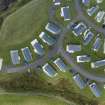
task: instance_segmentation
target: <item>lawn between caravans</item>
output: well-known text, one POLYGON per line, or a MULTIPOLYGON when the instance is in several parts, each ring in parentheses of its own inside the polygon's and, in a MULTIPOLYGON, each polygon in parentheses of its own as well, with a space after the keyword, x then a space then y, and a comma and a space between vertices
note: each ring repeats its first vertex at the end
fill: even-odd
POLYGON ((23 47, 29 46, 30 47, 31 47, 30 42, 36 38, 37 38, 41 31, 44 31, 44 28, 48 21, 48 14, 49 8, 51 4, 51 0, 32 0, 32 1, 28 3, 19 9, 15 12, 8 16, 4 21, 1 27, 0 34, 0 55, 1 59, 3 56, 4 60, 5 65, 6 64, 11 63, 10 58, 10 53, 9 51, 13 49, 17 49, 19 50, 23 47))

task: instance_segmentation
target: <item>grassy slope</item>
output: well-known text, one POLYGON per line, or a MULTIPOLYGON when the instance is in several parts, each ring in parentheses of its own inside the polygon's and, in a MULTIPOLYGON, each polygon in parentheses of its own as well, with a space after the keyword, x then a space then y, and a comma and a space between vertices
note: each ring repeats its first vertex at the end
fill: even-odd
POLYGON ((23 7, 18 10, 14 13, 6 18, 2 26, 0 33, 0 57, 4 57, 5 60, 9 62, 9 50, 12 49, 21 49, 19 48, 27 46, 31 43, 29 42, 34 39, 36 35, 36 38, 40 32, 41 32, 45 25, 48 21, 48 10, 50 4, 51 4, 50 0, 48 3, 48 0, 31 0, 33 1, 27 4, 23 7))
MULTIPOLYGON (((72 76, 69 72, 63 73, 58 70, 59 75, 58 76, 54 78, 50 78, 43 73, 41 69, 41 72, 39 69, 38 73, 32 73, 32 75, 31 76, 26 74, 24 74, 24 75, 20 73, 16 74, 0 74, 0 85, 4 87, 1 88, 5 88, 3 89, 0 89, 0 93, 2 93, 2 95, 5 91, 4 89, 5 89, 10 92, 14 90, 15 92, 19 92, 19 91, 27 93, 25 92, 29 91, 33 91, 33 93, 37 92, 41 92, 56 95, 60 95, 64 97, 70 101, 77 103, 78 105, 82 105, 82 104, 83 103, 89 103, 89 102, 94 100, 95 99, 96 99, 90 91, 88 87, 83 90, 81 90, 77 87, 72 78, 72 76), (80 101, 82 100, 82 102, 80 101)), ((5 97, 6 102, 8 102, 8 98, 6 99, 5 97)), ((103 102, 104 97, 104 95, 102 100, 103 102)), ((84 105, 86 105, 87 104, 83 104, 84 105)), ((2 98, 1 96, 0 99, 2 98)), ((1 103, 1 99, 0 101, 1 103)), ((56 105, 55 103, 54 105, 56 105)), ((94 105, 93 103, 92 105, 94 105)), ((18 98, 17 99, 18 101, 18 98)))
POLYGON ((25 96, 11 95, 3 95, 1 96, 0 97, 0 103, 3 105, 68 105, 64 102, 53 98, 50 98, 42 96, 25 96))

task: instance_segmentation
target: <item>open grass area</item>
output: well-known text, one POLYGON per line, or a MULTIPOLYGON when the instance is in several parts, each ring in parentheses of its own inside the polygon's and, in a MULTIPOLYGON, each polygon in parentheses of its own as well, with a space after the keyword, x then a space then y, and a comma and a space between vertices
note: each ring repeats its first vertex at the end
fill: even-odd
POLYGON ((46 96, 34 96, 28 95, 24 96, 23 94, 23 96, 15 95, 0 95, 0 101, 1 105, 68 105, 68 104, 62 101, 55 98, 50 98, 46 96))
POLYGON ((32 0, 32 1, 28 3, 9 16, 5 19, 1 28, 0 33, 0 49, 1 49, 0 53, 0 57, 3 57, 5 62, 7 63, 10 62, 10 58, 9 51, 13 49, 19 49, 19 50, 23 47, 30 46, 30 42, 34 39, 38 37, 39 33, 44 30, 44 26, 47 24, 48 20, 48 13, 49 7, 51 4, 51 0, 32 0))

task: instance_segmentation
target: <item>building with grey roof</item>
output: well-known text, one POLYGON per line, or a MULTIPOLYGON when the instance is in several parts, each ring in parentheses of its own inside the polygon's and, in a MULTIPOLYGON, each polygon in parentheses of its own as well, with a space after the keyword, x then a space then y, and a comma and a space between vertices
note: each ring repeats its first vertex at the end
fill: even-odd
POLYGON ((20 64, 20 57, 18 51, 19 50, 11 50, 10 53, 12 62, 14 65, 19 64, 20 64))
POLYGON ((83 22, 79 22, 79 23, 75 25, 72 29, 72 31, 75 36, 79 36, 83 34, 83 33, 87 28, 87 27, 83 22))
POLYGON ((27 47, 21 49, 23 55, 26 62, 30 62, 32 60, 32 56, 29 48, 27 47))
POLYGON ((73 79, 79 88, 82 89, 86 86, 86 84, 79 74, 77 74, 73 76, 73 79))
POLYGON ((102 44, 102 42, 101 38, 97 37, 93 45, 92 51, 93 50, 94 51, 98 51, 100 48, 102 44))
POLYGON ((86 55, 79 55, 81 56, 77 56, 77 63, 79 63, 90 62, 91 60, 90 56, 86 55))
POLYGON ((84 34, 83 39, 83 43, 84 45, 88 45, 92 40, 94 36, 93 32, 89 31, 88 31, 84 34))
POLYGON ((48 33, 42 32, 41 32, 39 36, 42 40, 43 42, 50 46, 54 45, 56 43, 56 39, 55 39, 47 34, 48 33))
POLYGON ((64 21, 70 20, 70 10, 69 6, 65 6, 67 7, 61 7, 61 15, 64 19, 64 21))
POLYGON ((104 60, 100 60, 95 62, 91 62, 91 68, 97 68, 105 66, 105 58, 104 60))
POLYGON ((97 83, 92 83, 89 85, 91 92, 92 90, 92 92, 96 97, 100 97, 101 95, 101 94, 100 90, 96 84, 97 83))
POLYGON ((57 66, 60 71, 65 72, 69 69, 68 68, 67 66, 61 58, 58 58, 52 62, 57 66))
POLYGON ((95 18, 98 23, 102 22, 102 20, 103 20, 105 16, 105 12, 101 10, 101 11, 98 12, 95 18))
POLYGON ((45 29, 53 34, 58 35, 56 34, 60 34, 61 30, 61 29, 57 24, 49 22, 45 27, 45 29))
POLYGON ((70 44, 66 46, 66 51, 69 53, 73 53, 81 51, 82 49, 81 45, 74 44, 70 44))
POLYGON ((57 72, 55 70, 50 64, 46 63, 42 68, 44 73, 50 77, 54 77, 57 76, 57 72))
POLYGON ((3 60, 4 59, 0 58, 0 71, 1 71, 3 64, 3 60))
POLYGON ((37 39, 34 39, 31 43, 32 47, 34 48, 34 52, 39 55, 42 56, 46 53, 45 52, 43 46, 39 43, 37 39))

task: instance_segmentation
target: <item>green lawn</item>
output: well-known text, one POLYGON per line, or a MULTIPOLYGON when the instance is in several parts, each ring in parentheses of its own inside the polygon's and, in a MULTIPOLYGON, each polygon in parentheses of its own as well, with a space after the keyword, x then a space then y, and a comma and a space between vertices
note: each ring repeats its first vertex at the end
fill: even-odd
POLYGON ((0 101, 1 105, 68 105, 68 104, 62 101, 55 98, 51 98, 43 96, 33 96, 27 95, 29 96, 25 95, 27 96, 22 95, 24 96, 14 95, 0 95, 0 101))
POLYGON ((3 57, 7 64, 9 61, 10 63, 9 59, 10 55, 9 57, 9 51, 12 49, 19 49, 19 51, 22 47, 29 46, 31 40, 32 41, 35 37, 37 38, 40 32, 44 30, 44 28, 48 21, 48 12, 50 4, 51 4, 51 0, 50 1, 48 0, 33 0, 27 4, 19 9, 15 12, 6 18, 1 28, 0 33, 0 57, 3 57))

